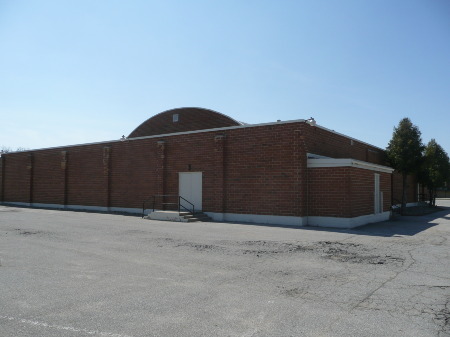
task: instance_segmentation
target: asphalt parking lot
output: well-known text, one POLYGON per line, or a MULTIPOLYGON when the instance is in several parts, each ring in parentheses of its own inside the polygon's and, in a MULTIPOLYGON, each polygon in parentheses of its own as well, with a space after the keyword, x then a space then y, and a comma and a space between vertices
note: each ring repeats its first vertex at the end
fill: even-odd
POLYGON ((180 223, 151 221, 132 216, 8 207, 0 205, 0 336, 106 336, 110 337, 143 336, 432 336, 450 336, 450 201, 439 201, 448 208, 437 213, 419 217, 405 217, 395 221, 369 225, 352 230, 296 228, 229 223, 180 223))

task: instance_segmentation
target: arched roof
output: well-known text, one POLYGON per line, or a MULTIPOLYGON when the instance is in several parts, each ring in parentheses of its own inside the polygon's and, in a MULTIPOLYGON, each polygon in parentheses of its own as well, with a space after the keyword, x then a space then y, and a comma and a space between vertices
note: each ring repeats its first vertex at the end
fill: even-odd
POLYGON ((131 132, 128 138, 133 138, 180 132, 217 128, 241 125, 243 124, 223 114, 212 110, 201 108, 187 107, 189 108, 178 108, 165 111, 158 114, 148 119, 131 132))

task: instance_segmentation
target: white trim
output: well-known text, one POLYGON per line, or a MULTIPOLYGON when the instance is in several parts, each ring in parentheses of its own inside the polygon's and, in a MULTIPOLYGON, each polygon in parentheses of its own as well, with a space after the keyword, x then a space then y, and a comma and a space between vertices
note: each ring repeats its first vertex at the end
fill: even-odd
POLYGON ((318 159, 307 159, 307 167, 310 168, 335 167, 352 167, 369 170, 380 172, 391 173, 395 170, 394 169, 386 166, 371 163, 353 159, 345 158, 346 159, 340 158, 339 159, 333 158, 328 159, 326 158, 322 158, 318 159))
MULTIPOLYGON (((294 123, 309 123, 304 119, 299 119, 295 120, 291 120, 253 124, 244 124, 235 126, 207 129, 189 131, 155 135, 131 138, 126 138, 125 141, 131 141, 135 140, 157 138, 199 133, 208 132, 212 132, 228 130, 274 125, 294 123)), ((8 152, 10 153, 31 152, 46 150, 53 150, 71 147, 95 145, 117 143, 122 142, 125 140, 117 139, 113 140, 89 143, 66 145, 54 147, 34 149, 23 151, 8 152)), ((373 145, 348 136, 317 124, 313 126, 338 135, 343 137, 377 149, 384 152, 385 150, 373 145)), ((239 123, 241 123, 231 117, 210 109, 203 109, 205 110, 209 110, 225 116, 239 123)), ((136 128, 132 132, 150 119, 157 115, 151 117, 142 123, 136 128)), ((171 110, 177 110, 178 108, 159 113, 158 115, 171 110)))
POLYGON ((370 223, 379 222, 388 220, 390 216, 390 212, 385 212, 377 214, 364 215, 359 217, 349 218, 315 216, 303 217, 266 215, 244 214, 224 213, 204 212, 215 221, 236 222, 241 222, 290 226, 311 226, 350 229, 370 223))
POLYGON ((80 210, 93 211, 106 212, 108 211, 108 207, 98 206, 94 206, 76 205, 66 205, 65 207, 63 206, 64 209, 73 210, 80 210))
POLYGON ((153 220, 165 221, 180 222, 188 222, 188 219, 186 219, 182 216, 179 215, 178 211, 157 211, 155 210, 154 212, 150 212, 146 218, 146 219, 153 220))
MULTIPOLYGON (((405 203, 407 204, 404 206, 408 207, 411 207, 420 206, 420 202, 413 202, 409 203, 405 203)), ((401 206, 401 204, 396 204, 391 206, 393 207, 391 208, 400 208, 401 206)))
MULTIPOLYGON (((136 214, 142 214, 142 208, 132 208, 114 207, 110 207, 109 210, 111 212, 127 213, 136 214)), ((147 209, 145 209, 144 212, 145 215, 147 215, 153 210, 147 209)))
POLYGON ((333 159, 330 157, 324 156, 311 153, 307 153, 307 158, 310 159, 333 159))
POLYGON ((390 216, 390 212, 383 212, 383 213, 367 215, 351 218, 324 217, 320 216, 312 216, 308 217, 308 225, 311 226, 327 227, 340 228, 353 228, 367 224, 371 223, 384 221, 388 220, 390 216))
MULTIPOLYGON (((226 213, 204 212, 215 221, 238 222, 287 226, 292 226, 296 227, 303 226, 312 226, 336 228, 352 228, 370 223, 384 221, 389 219, 390 212, 385 212, 375 215, 373 214, 350 218, 327 217, 317 216, 302 217, 269 215, 247 214, 226 213)), ((120 212, 136 214, 142 214, 142 209, 138 208, 130 208, 110 207, 110 208, 98 206, 68 205, 34 203, 32 204, 19 202, 3 202, 2 205, 11 205, 32 207, 49 208, 75 210, 85 210, 105 212, 120 212)), ((145 214, 151 213, 151 209, 146 209, 145 214)), ((154 210, 157 212, 161 210, 154 210)))
POLYGON ((64 205, 60 204, 53 204, 37 203, 33 203, 29 205, 30 207, 43 208, 48 208, 63 209, 65 208, 64 205))
POLYGON ((8 152, 8 154, 16 153, 29 152, 33 152, 47 150, 53 150, 72 147, 85 146, 117 143, 145 139, 159 138, 191 134, 222 131, 245 128, 260 127, 264 126, 285 124, 294 123, 304 123, 305 121, 303 118, 298 120, 292 120, 276 122, 272 122, 256 124, 251 124, 241 125, 226 127, 188 131, 172 133, 147 136, 131 138, 126 138, 125 140, 117 139, 119 140, 114 140, 98 142, 79 144, 68 145, 53 147, 36 149, 32 149, 25 151, 8 152))
MULTIPOLYGON (((47 208, 65 210, 80 210, 100 212, 115 212, 137 214, 142 214, 142 208, 134 208, 112 207, 95 206, 77 205, 50 204, 42 203, 35 203, 11 202, 6 202, 6 201, 0 204, 5 205, 11 205, 31 207, 42 208, 47 208)), ((144 212, 146 215, 152 211, 151 209, 145 209, 144 212)))
POLYGON ((244 222, 264 224, 270 224, 290 226, 305 226, 304 217, 286 216, 268 215, 246 214, 226 213, 204 212, 215 221, 236 222, 244 222))
POLYGON ((261 127, 265 126, 285 124, 294 123, 304 123, 305 121, 303 118, 298 120, 292 120, 276 122, 272 122, 255 124, 249 124, 233 126, 228 127, 224 127, 209 129, 205 129, 188 131, 165 134, 147 136, 131 138, 127 138, 128 141, 143 139, 158 138, 175 136, 182 135, 201 133, 208 132, 213 132, 226 130, 230 130, 246 128, 261 127))
POLYGON ((5 206, 12 205, 19 206, 32 207, 30 203, 20 202, 13 202, 5 201, 0 204, 2 205, 7 205, 5 206))

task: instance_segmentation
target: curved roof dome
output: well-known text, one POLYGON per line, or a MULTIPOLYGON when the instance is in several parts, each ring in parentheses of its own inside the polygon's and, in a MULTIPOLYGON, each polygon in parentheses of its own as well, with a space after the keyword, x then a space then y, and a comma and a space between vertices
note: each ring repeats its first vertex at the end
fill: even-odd
POLYGON ((148 119, 131 132, 128 138, 132 138, 180 132, 217 128, 241 125, 243 124, 227 116, 209 109, 198 108, 194 108, 180 108, 168 110, 160 113, 148 119))

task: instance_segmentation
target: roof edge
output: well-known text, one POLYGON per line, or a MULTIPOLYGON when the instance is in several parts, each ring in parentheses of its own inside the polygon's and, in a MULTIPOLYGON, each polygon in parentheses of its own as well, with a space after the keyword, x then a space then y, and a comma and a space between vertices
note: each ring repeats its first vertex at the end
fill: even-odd
POLYGON ((380 172, 391 173, 395 170, 390 167, 363 161, 349 158, 319 158, 311 159, 311 158, 307 160, 307 168, 319 168, 342 167, 352 167, 369 170, 380 172))

